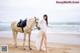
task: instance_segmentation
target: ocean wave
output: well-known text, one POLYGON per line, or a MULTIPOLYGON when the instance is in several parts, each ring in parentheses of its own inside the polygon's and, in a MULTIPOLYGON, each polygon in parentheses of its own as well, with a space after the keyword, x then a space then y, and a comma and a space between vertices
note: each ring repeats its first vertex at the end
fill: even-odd
MULTIPOLYGON (((73 32, 71 31, 80 32, 80 27, 79 23, 75 24, 77 23, 73 24, 69 23, 71 24, 61 23, 63 24, 59 23, 49 23, 48 28, 49 31, 66 31, 73 32)), ((11 30, 10 23, 0 23, 0 31, 7 31, 11 30)))

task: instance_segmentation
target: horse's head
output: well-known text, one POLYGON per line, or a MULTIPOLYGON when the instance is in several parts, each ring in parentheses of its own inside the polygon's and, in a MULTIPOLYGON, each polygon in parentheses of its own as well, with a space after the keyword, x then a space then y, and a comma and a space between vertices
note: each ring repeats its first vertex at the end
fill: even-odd
POLYGON ((29 23, 28 23, 30 27, 36 26, 36 28, 38 24, 38 20, 35 16, 34 18, 29 19, 29 23))
POLYGON ((38 25, 38 20, 35 16, 34 19, 34 24, 36 27, 37 29, 38 25))

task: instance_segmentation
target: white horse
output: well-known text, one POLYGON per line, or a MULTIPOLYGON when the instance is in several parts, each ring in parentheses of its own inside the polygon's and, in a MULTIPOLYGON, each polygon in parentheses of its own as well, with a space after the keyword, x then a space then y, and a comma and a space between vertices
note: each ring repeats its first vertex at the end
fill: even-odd
POLYGON ((17 41, 16 40, 18 32, 24 33, 24 38, 23 47, 25 50, 25 46, 26 36, 28 33, 28 39, 29 37, 28 42, 29 46, 29 50, 31 50, 30 45, 30 39, 31 33, 33 26, 37 26, 37 24, 36 19, 37 21, 36 17, 32 18, 27 21, 27 26, 26 26, 23 28, 24 32, 23 32, 21 27, 17 27, 17 22, 16 21, 12 22, 11 27, 13 33, 14 43, 15 43, 14 46, 17 47, 17 41))

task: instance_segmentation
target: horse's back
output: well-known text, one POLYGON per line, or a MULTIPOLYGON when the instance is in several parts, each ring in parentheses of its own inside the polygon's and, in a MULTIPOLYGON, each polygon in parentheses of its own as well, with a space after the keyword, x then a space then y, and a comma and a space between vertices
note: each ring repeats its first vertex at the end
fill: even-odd
POLYGON ((19 23, 15 21, 11 23, 11 27, 12 31, 21 32, 23 32, 21 27, 17 27, 17 23, 19 23))

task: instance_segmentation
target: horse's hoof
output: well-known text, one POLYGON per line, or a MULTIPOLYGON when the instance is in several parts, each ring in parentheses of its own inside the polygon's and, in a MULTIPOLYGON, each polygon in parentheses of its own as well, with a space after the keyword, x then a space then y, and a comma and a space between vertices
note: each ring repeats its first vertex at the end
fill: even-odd
POLYGON ((26 50, 25 47, 24 50, 26 50))
POLYGON ((32 48, 29 48, 29 50, 32 50, 32 48))
POLYGON ((39 51, 42 51, 42 49, 39 49, 39 51))

